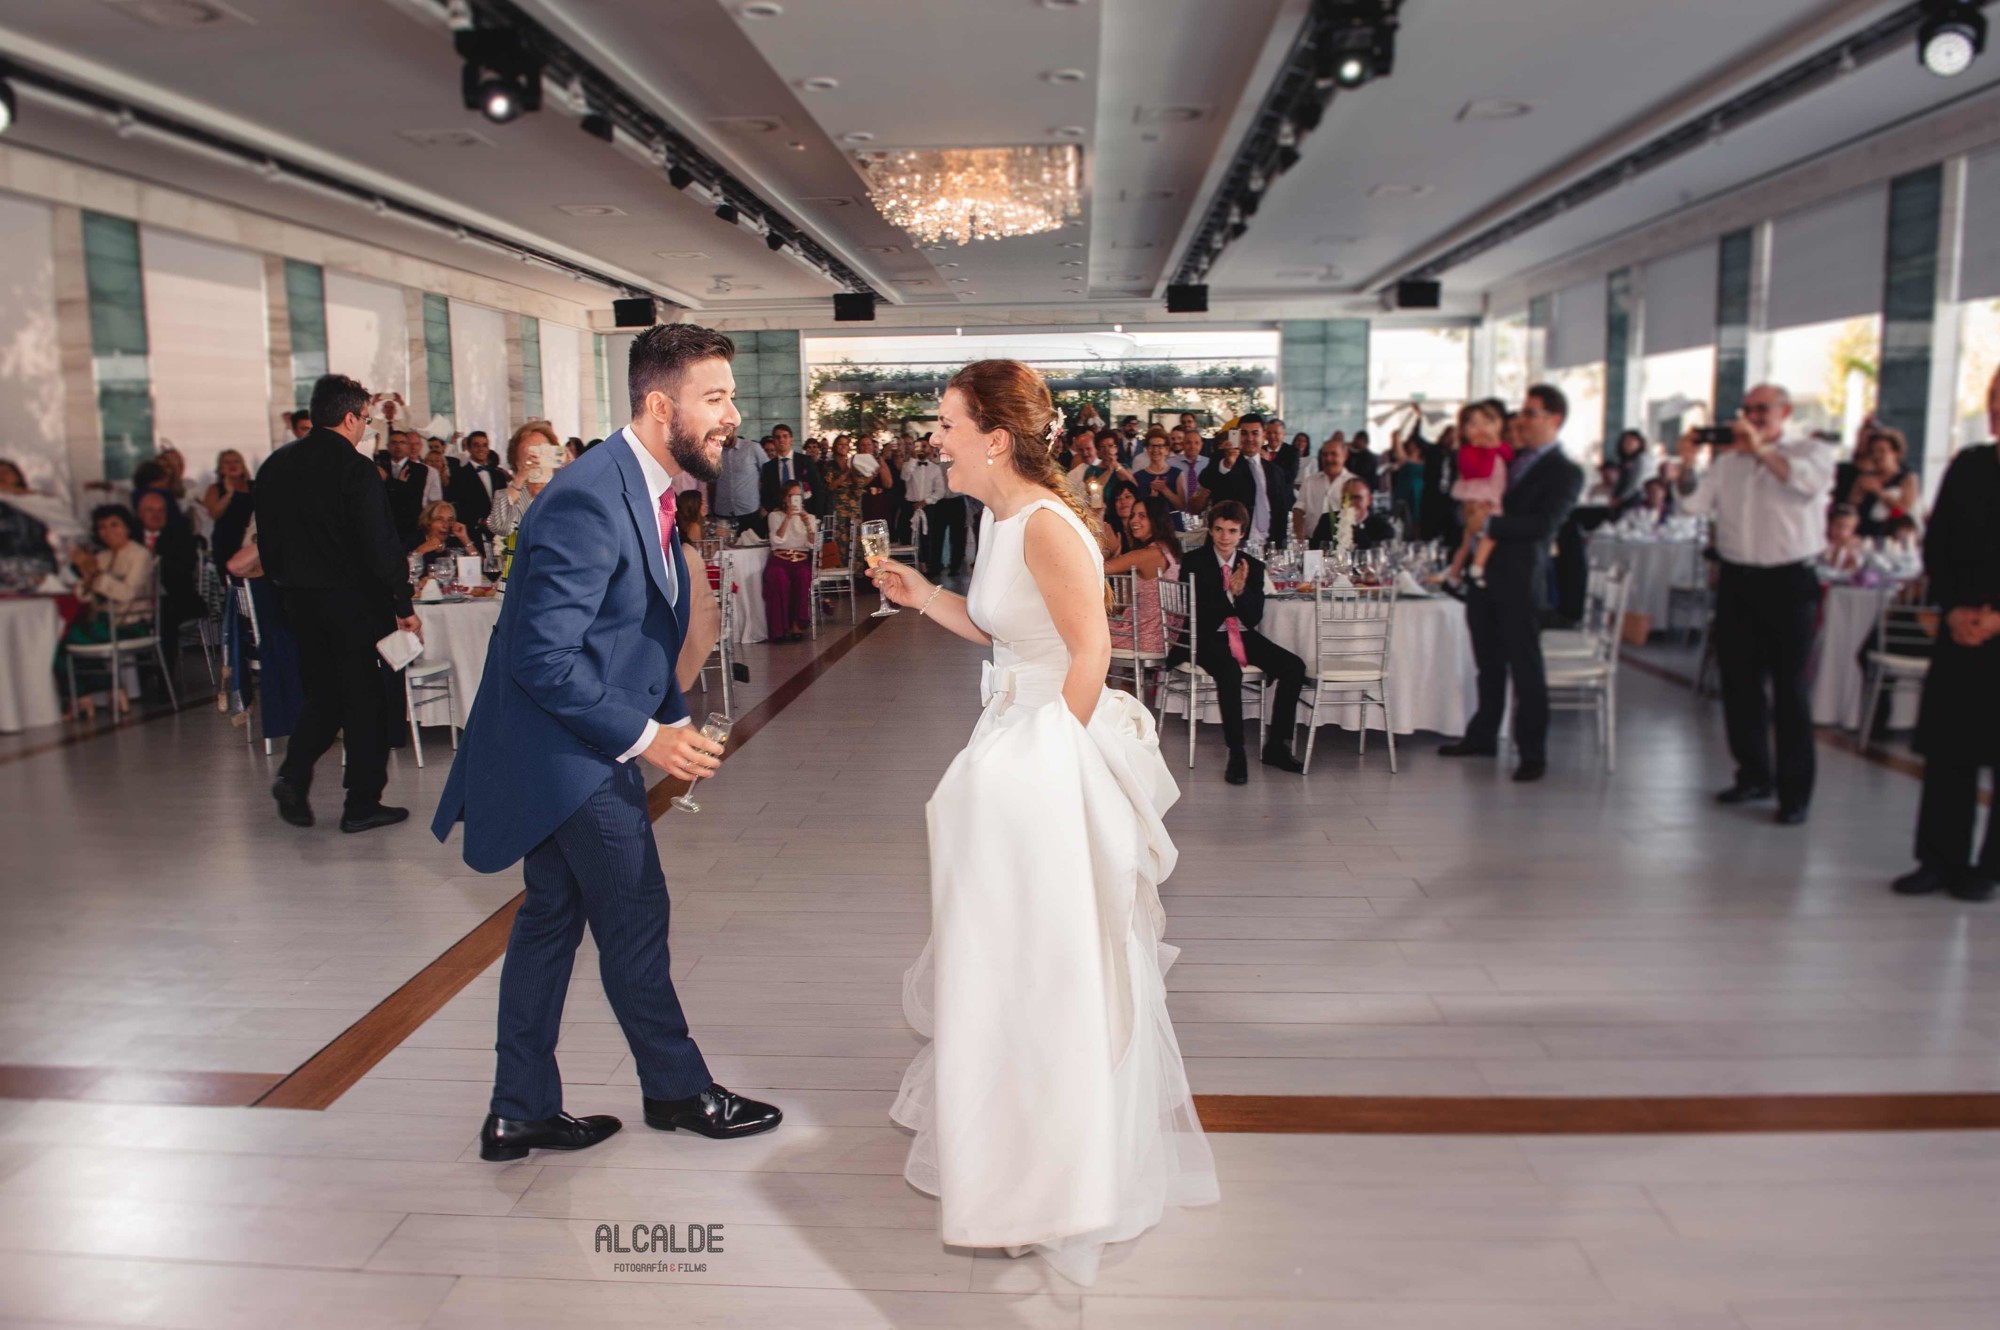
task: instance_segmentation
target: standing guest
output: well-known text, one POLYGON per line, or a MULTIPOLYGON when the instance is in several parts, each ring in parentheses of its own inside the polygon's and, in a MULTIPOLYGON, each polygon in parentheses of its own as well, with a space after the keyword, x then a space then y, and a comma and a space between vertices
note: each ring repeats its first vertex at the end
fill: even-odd
POLYGON ((739 529, 747 528, 763 533, 764 525, 759 499, 760 450, 757 444, 740 435, 732 434, 724 444, 720 474, 716 482, 714 512, 719 519, 733 524, 739 529))
MULTIPOLYGON (((67 628, 59 647, 103 644, 112 641, 151 633, 149 595, 155 557, 137 536, 137 521, 130 509, 113 504, 100 506, 91 513, 98 549, 76 548, 69 559, 79 578, 78 593, 89 611, 67 628)), ((70 700, 65 719, 95 720, 96 695, 81 693, 70 700)), ((118 710, 130 710, 126 679, 112 679, 109 686, 117 692, 118 710)), ((58 674, 66 679, 67 669, 58 674)))
POLYGON ((187 497, 186 464, 184 455, 173 445, 167 444, 158 451, 157 460, 166 473, 166 479, 162 487, 174 501, 174 507, 178 509, 180 505, 187 497))
POLYGON ((160 634, 170 654, 177 652, 180 626, 202 616, 203 610, 197 588, 198 554, 195 535, 186 520, 172 521, 177 509, 171 507, 163 494, 155 490, 142 495, 136 511, 139 527, 135 534, 153 556, 160 577, 160 634))
POLYGON ((951 488, 949 469, 938 462, 933 462, 934 473, 924 486, 925 537, 920 557, 933 579, 959 576, 963 567, 968 526, 966 499, 951 488), (949 565, 946 561, 947 546, 949 550, 949 565))
MULTIPOLYGON (((1290 752, 1298 702, 1306 674, 1303 660, 1257 633, 1264 607, 1264 566, 1240 549, 1250 516, 1240 503, 1224 499, 1210 511, 1208 542, 1185 557, 1184 578, 1191 583, 1199 639, 1194 645, 1194 664, 1214 678, 1229 757, 1224 775, 1228 784, 1247 784, 1243 699, 1244 667, 1253 665, 1261 671, 1260 688, 1268 681, 1275 684, 1275 698, 1265 699, 1268 739, 1261 755, 1263 764, 1296 774, 1304 768, 1290 752)), ((1169 667, 1181 662, 1170 657, 1169 667)))
POLYGON ((1783 387, 1762 383, 1745 395, 1740 416, 1729 425, 1733 439, 1702 476, 1693 475, 1700 445, 1694 429, 1681 436, 1679 449, 1687 476, 1682 482, 1682 511, 1714 518, 1714 545, 1720 560, 1714 630, 1729 745, 1736 764, 1736 781, 1716 797, 1724 805, 1766 799, 1776 790, 1779 824, 1796 825, 1806 821, 1814 784, 1815 756, 1807 678, 1820 594, 1813 564, 1825 544, 1824 514, 1833 470, 1827 447, 1787 433, 1793 402, 1783 387), (1777 759, 1773 769, 1771 747, 1774 718, 1777 759))
POLYGON ((547 422, 530 422, 518 428, 510 438, 507 455, 512 475, 505 487, 495 495, 487 521, 488 528, 501 543, 503 549, 502 582, 511 570, 512 560, 518 544, 519 527, 531 503, 570 459, 568 451, 547 422))
POLYGON ((1613 455, 1605 460, 1605 466, 1616 469, 1610 505, 1619 508, 1637 501, 1645 481, 1652 477, 1654 466, 1646 436, 1637 430, 1627 429, 1621 433, 1615 445, 1613 455))
POLYGON ((760 505, 767 516, 782 508, 784 488, 795 482, 800 485, 807 512, 822 516, 831 500, 826 494, 819 466, 810 456, 793 453, 793 435, 790 426, 781 424, 773 428, 769 458, 761 468, 759 485, 760 505))
POLYGON ((254 484, 243 456, 237 449, 226 449, 217 454, 217 479, 206 490, 201 501, 211 521, 210 548, 215 565, 222 566, 241 548, 254 510, 254 484))
POLYGON ((392 520, 400 543, 406 546, 417 539, 420 514, 426 506, 444 500, 441 472, 417 458, 419 443, 416 434, 394 430, 389 436, 388 459, 381 472, 392 520))
POLYGON ((1347 447, 1347 469, 1367 482, 1371 489, 1378 488, 1380 458, 1371 451, 1369 431, 1362 430, 1357 431, 1347 447))
POLYGON ((1204 509, 1226 502, 1240 505, 1245 512, 1243 538, 1248 539, 1258 511, 1262 488, 1261 477, 1253 466, 1247 465, 1244 450, 1247 433, 1240 427, 1224 434, 1220 453, 1202 470, 1200 481, 1201 496, 1198 503, 1204 509))
POLYGON ((1103 430, 1106 426, 1105 419, 1094 402, 1084 401, 1074 417, 1071 426, 1079 428, 1087 427, 1094 431, 1103 430))
POLYGON ((1280 547, 1288 543, 1293 532, 1291 515, 1294 509, 1305 452, 1309 451, 1310 441, 1306 440, 1306 450, 1301 450, 1298 439, 1285 441, 1282 431, 1282 422, 1274 418, 1264 423, 1263 466, 1268 492, 1269 526, 1272 540, 1280 547))
POLYGON ((305 705, 272 791, 281 818, 295 826, 313 825, 309 796, 315 763, 340 735, 345 748, 343 832, 359 832, 402 822, 408 810, 384 805, 390 720, 389 697, 375 643, 395 628, 418 633, 422 628, 412 609, 407 559, 390 523, 380 474, 359 450, 372 419, 369 391, 346 375, 324 375, 312 393, 313 430, 304 438, 279 448, 262 466, 254 500, 264 572, 283 592, 286 619, 298 644, 305 705))
POLYGON ((1292 514, 1293 531, 1297 542, 1324 548, 1334 539, 1333 524, 1347 481, 1356 478, 1346 467, 1346 444, 1337 432, 1320 449, 1318 471, 1306 478, 1300 486, 1292 514))
POLYGON ((1097 450, 1096 436, 1079 434, 1073 445, 1073 464, 1067 473, 1066 483, 1071 493, 1081 505, 1092 510, 1100 510, 1103 505, 1103 478, 1107 473, 1107 467, 1101 464, 1097 450))
POLYGON ((869 485, 869 478, 856 468, 852 441, 844 434, 834 440, 833 453, 824 473, 825 490, 831 497, 831 535, 836 548, 839 567, 852 568, 854 559, 851 546, 855 524, 860 520, 862 502, 869 485))
POLYGON ((1395 447, 1395 460, 1391 470, 1389 490, 1392 513, 1402 520, 1404 530, 1414 532, 1419 531, 1424 518, 1425 500, 1425 446, 1419 430, 1398 441, 1395 447))
POLYGON ((483 548, 495 498, 510 482, 510 471, 499 464, 493 453, 489 437, 484 431, 474 431, 465 438, 466 460, 451 473, 446 485, 445 500, 451 503, 460 520, 483 548))
POLYGON ((903 544, 905 537, 896 534, 902 503, 902 489, 900 477, 902 443, 892 440, 877 452, 873 440, 865 442, 875 467, 863 496, 862 517, 864 521, 884 521, 890 525, 893 539, 903 544))
POLYGON ((1459 542, 1458 508, 1448 497, 1457 480, 1457 460, 1460 432, 1455 424, 1445 428, 1437 442, 1424 446, 1423 492, 1431 498, 1425 504, 1418 532, 1419 539, 1440 542, 1447 547, 1455 547, 1459 542))
POLYGON ((1177 473, 1171 495, 1178 510, 1193 515, 1200 511, 1200 477, 1208 462, 1203 453, 1203 440, 1197 428, 1191 426, 1184 426, 1179 432, 1178 455, 1170 458, 1170 467, 1177 473))
POLYGON ((281 413, 280 420, 283 441, 290 441, 302 438, 312 430, 310 410, 300 409, 287 413, 281 413))
MULTIPOLYGON (((1894 881, 1895 892, 1914 896, 1947 889, 1958 900, 1992 901, 2000 882, 2000 818, 1990 811, 1977 860, 1971 859, 1982 767, 2000 773, 2000 580, 2000 447, 1991 442, 1962 449, 1951 461, 1940 484, 1923 545, 1929 598, 1944 617, 1924 683, 1914 748, 1925 758, 1915 843, 1918 868, 1894 881)), ((1989 380, 1987 404, 1989 437, 2000 438, 2000 374, 1989 380)))
POLYGON ((1135 415, 1128 415, 1121 419, 1118 430, 1118 455, 1121 462, 1128 466, 1136 459, 1140 446, 1141 428, 1139 418, 1135 415))
POLYGON ((768 516, 770 553, 763 575, 768 637, 773 641, 794 642, 803 639, 810 629, 813 562, 820 545, 820 520, 806 509, 803 486, 795 479, 785 486, 779 506, 768 516))
POLYGON ((1920 502, 1920 482, 1916 472, 1905 465, 1907 443, 1901 431, 1877 425, 1870 428, 1857 448, 1855 462, 1837 465, 1832 494, 1834 502, 1850 504, 1858 516, 1858 534, 1864 539, 1881 538, 1896 519, 1915 516, 1920 502))
POLYGON ((705 497, 699 489, 680 490, 676 493, 674 523, 683 546, 690 547, 695 551, 695 561, 699 561, 701 547, 706 535, 705 497))
POLYGON ((913 538, 920 514, 924 529, 919 555, 921 570, 927 577, 936 578, 938 574, 935 561, 936 547, 931 537, 929 509, 949 495, 944 468, 934 459, 932 439, 928 435, 916 445, 912 462, 904 469, 905 498, 910 506, 913 538))
POLYGON ((1517 420, 1522 450, 1508 465, 1506 514, 1497 513, 1491 503, 1478 500, 1466 504, 1468 533, 1492 543, 1483 583, 1467 590, 1466 613, 1478 675, 1478 706, 1463 738, 1438 750, 1445 756, 1495 755, 1511 677, 1514 700, 1514 739, 1521 758, 1514 780, 1537 781, 1545 775, 1549 701, 1540 633, 1548 579, 1550 547, 1582 491, 1583 472, 1558 443, 1569 403, 1555 386, 1539 384, 1530 388, 1517 420))

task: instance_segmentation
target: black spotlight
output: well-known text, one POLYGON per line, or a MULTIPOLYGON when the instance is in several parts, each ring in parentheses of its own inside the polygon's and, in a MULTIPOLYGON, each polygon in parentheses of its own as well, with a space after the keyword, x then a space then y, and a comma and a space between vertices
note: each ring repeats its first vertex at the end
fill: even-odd
POLYGON ((584 132, 607 143, 615 142, 615 133, 613 124, 609 117, 601 113, 594 112, 581 117, 580 125, 584 132))
POLYGON ((695 175, 684 166, 679 163, 675 163, 668 168, 667 177, 670 184, 675 190, 684 190, 696 180, 695 175))
POLYGON ((786 237, 774 229, 766 233, 765 241, 767 248, 775 252, 784 248, 787 243, 786 237))
POLYGON ((541 110, 541 61, 523 47, 511 29, 486 28, 460 31, 454 37, 455 49, 465 62, 462 69, 462 98, 467 109, 479 111, 494 123, 507 123, 522 114, 541 110))
POLYGON ((1171 313, 1208 313, 1208 288, 1206 284, 1170 284, 1166 290, 1166 310, 1171 313))
POLYGON ((836 293, 833 297, 834 321, 875 321, 875 295, 871 292, 854 293, 836 293))
POLYGON ((1983 51, 1987 33, 1987 22, 1975 0, 1933 0, 1917 33, 1916 47, 1919 60, 1924 68, 1941 77, 1952 77, 1963 73, 1983 51))
POLYGON ((740 214, 737 208, 732 204, 725 202, 718 205, 714 210, 714 215, 723 222, 734 225, 738 222, 740 214))
POLYGON ((17 117, 17 103, 15 94, 11 84, 0 78, 0 135, 12 129, 17 117))
POLYGON ((1379 0, 1358 0, 1354 3, 1333 5, 1330 26, 1321 39, 1316 67, 1318 77, 1342 88, 1353 89, 1393 72, 1395 18, 1379 0))

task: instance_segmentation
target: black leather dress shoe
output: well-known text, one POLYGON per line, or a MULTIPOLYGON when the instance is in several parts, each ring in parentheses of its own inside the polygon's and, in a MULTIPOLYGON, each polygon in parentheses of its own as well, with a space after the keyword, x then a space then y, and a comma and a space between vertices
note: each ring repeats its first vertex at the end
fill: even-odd
POLYGON ((1726 805, 1732 805, 1763 800, 1771 797, 1773 790, 1769 785, 1751 784, 1739 782, 1716 794, 1715 803, 1726 805))
POLYGON ((599 1115, 579 1119, 563 1112, 554 1117, 542 1120, 508 1120, 489 1113, 481 1132, 481 1159, 497 1162, 523 1158, 533 1149, 576 1150, 590 1147, 616 1133, 623 1126, 618 1117, 599 1115))
POLYGON ((1779 825, 1791 826, 1804 824, 1808 819, 1808 808, 1802 804, 1795 806, 1781 806, 1774 815, 1774 822, 1779 825))
POLYGON ((1440 746, 1437 750, 1439 755, 1449 757, 1483 756, 1488 757, 1497 755, 1497 746, 1481 745, 1466 739, 1463 739, 1440 746))
POLYGON ((1892 891, 1896 894, 1910 896, 1932 894, 1946 889, 1951 886, 1956 873, 1951 870, 1924 865, 1893 880, 1892 891))
POLYGON ((712 1138, 725 1139, 752 1135, 775 1128, 782 1120, 782 1111, 776 1106, 737 1095, 712 1082, 707 1089, 694 1096, 673 1100, 641 1099, 647 1126, 662 1130, 687 1129, 712 1138))
POLYGON ((1264 748, 1261 755, 1262 764, 1283 771, 1296 774, 1304 772, 1304 766, 1289 750, 1281 746, 1273 745, 1264 748))
POLYGON ((377 805, 373 808, 359 812, 344 812, 340 822, 340 831, 352 833, 362 832, 392 825, 405 821, 409 815, 407 808, 377 805))
POLYGON ((1969 870, 1955 876, 1948 889, 1950 895, 1956 899, 1971 902, 1987 902, 1993 900, 2000 885, 1994 876, 1975 870, 1969 870))
POLYGON ((1523 760, 1513 774, 1512 781, 1526 783, 1542 780, 1547 772, 1546 761, 1537 761, 1523 760))
POLYGON ((1233 785, 1247 785, 1247 759, 1244 749, 1231 749, 1225 771, 1225 781, 1233 785))
POLYGON ((280 818, 291 825, 299 827, 312 827, 315 823, 315 818, 309 803, 306 791, 284 777, 280 777, 274 781, 270 792, 276 802, 280 818))

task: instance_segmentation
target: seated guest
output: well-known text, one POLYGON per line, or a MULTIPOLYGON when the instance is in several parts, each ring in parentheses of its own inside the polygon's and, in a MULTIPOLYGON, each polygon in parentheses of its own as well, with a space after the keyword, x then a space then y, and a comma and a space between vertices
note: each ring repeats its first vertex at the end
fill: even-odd
POLYGON ((254 483, 243 455, 237 449, 226 449, 217 454, 217 476, 200 500, 211 521, 210 547, 215 564, 224 567, 240 547, 254 512, 254 483))
POLYGON ((1832 501, 1851 505, 1857 514, 1859 535, 1865 539, 1880 538, 1893 518, 1916 515, 1920 499, 1920 482, 1916 472, 1905 465, 1907 443, 1901 431, 1872 424, 1863 431, 1853 462, 1837 465, 1832 501))
POLYGON ((1329 511, 1338 507, 1345 484, 1356 475, 1347 469, 1347 453, 1345 441, 1337 434, 1322 445, 1319 454, 1319 470, 1302 481, 1295 497, 1291 518, 1295 539, 1300 542, 1314 540, 1323 543, 1330 535, 1322 537, 1321 533, 1328 531, 1326 520, 1329 511))
MULTIPOLYGON (((1180 577, 1182 550, 1172 523, 1172 508, 1164 497, 1154 494, 1131 512, 1121 552, 1105 561, 1106 576, 1134 573, 1138 652, 1159 654, 1165 652, 1166 627, 1160 608, 1159 583, 1162 578, 1176 582, 1180 577)), ((1130 651, 1134 628, 1121 616, 1112 621, 1113 646, 1130 651)))
POLYGON ((1671 486, 1661 476, 1654 476, 1643 482, 1638 499, 1620 513, 1619 525, 1629 530, 1647 531, 1660 526, 1676 515, 1677 511, 1671 486))
POLYGON ((434 554, 472 554, 477 552, 465 525, 459 519, 453 505, 444 500, 426 506, 420 513, 417 540, 408 547, 412 555, 427 557, 434 554))
POLYGON ((1229 756, 1224 779, 1237 786, 1248 783, 1242 696, 1245 665, 1263 671, 1259 686, 1275 683, 1275 698, 1266 698, 1268 741, 1261 756, 1264 764, 1294 773, 1304 770, 1290 752, 1298 702, 1307 671, 1299 657, 1270 642, 1256 631, 1264 610, 1264 567, 1260 561, 1241 552, 1240 545, 1248 526, 1249 512, 1237 502, 1218 502, 1209 515, 1207 543, 1185 556, 1183 579, 1191 583, 1199 638, 1194 645, 1194 664, 1214 678, 1229 756))
POLYGON ((770 556, 763 575, 768 637, 773 641, 794 642, 804 639, 811 626, 810 600, 814 561, 819 548, 819 519, 807 510, 803 485, 796 479, 783 487, 780 506, 769 515, 770 556))
POLYGON ((1365 480, 1357 476, 1349 479, 1343 487, 1342 498, 1344 504, 1352 508, 1354 519, 1354 546, 1358 550, 1364 551, 1392 543, 1399 538, 1395 521, 1387 513, 1372 512, 1374 491, 1365 480))
POLYGON ((178 511, 159 490, 150 490, 141 495, 136 514, 138 527, 135 538, 147 548, 158 565, 161 585, 160 630, 170 647, 176 642, 181 624, 200 618, 204 610, 197 590, 198 554, 194 532, 183 514, 178 522, 173 520, 178 511))
POLYGON ((1611 455, 1605 458, 1605 466, 1615 473, 1613 505, 1628 506, 1637 502, 1643 485, 1653 474, 1654 464, 1646 437, 1640 431, 1628 429, 1621 432, 1611 455))
MULTIPOLYGON (((119 505, 102 505, 91 513, 97 549, 76 548, 69 559, 79 578, 78 595, 86 608, 63 635, 62 646, 108 643, 115 633, 121 639, 150 634, 151 592, 154 555, 135 535, 139 523, 129 508, 119 505)), ((64 719, 95 719, 96 695, 85 694, 72 698, 64 719)), ((112 680, 111 687, 118 689, 120 709, 130 705, 124 680, 112 680)), ((58 668, 58 678, 66 681, 68 670, 58 668)), ((88 668, 101 668, 95 661, 88 668)), ((86 666, 78 665, 79 676, 86 666)))
POLYGON ((1598 468, 1597 475, 1581 501, 1583 506, 1608 508, 1617 504, 1620 467, 1614 463, 1606 462, 1598 468))
POLYGON ((1074 464, 1067 473, 1067 484, 1073 496, 1086 507, 1095 510, 1103 508, 1102 480, 1108 469, 1100 463, 1095 435, 1079 431, 1073 443, 1074 464))
MULTIPOLYGON (((705 495, 699 490, 683 490, 675 496, 675 524, 683 545, 690 546, 699 551, 705 535, 705 495)), ((698 555, 692 562, 700 562, 698 555)))
POLYGON ((1862 565, 1865 544, 1858 533, 1859 517, 1853 506, 1845 503, 1836 503, 1828 510, 1826 546, 1818 561, 1825 567, 1842 572, 1857 571, 1862 565))
POLYGON ((1103 514, 1103 524, 1099 531, 1100 544, 1108 558, 1122 548, 1127 535, 1129 519, 1139 505, 1134 491, 1128 487, 1117 490, 1103 514))

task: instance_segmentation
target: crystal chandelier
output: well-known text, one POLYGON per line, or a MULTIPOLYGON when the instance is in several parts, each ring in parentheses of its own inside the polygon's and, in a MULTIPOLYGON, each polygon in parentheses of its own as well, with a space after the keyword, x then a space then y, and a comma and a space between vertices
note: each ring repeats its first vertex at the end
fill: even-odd
POLYGON ((1081 150, 1075 144, 984 148, 892 150, 862 154, 861 163, 873 201, 882 214, 924 244, 1034 235, 1056 229, 1080 212, 1081 150))

